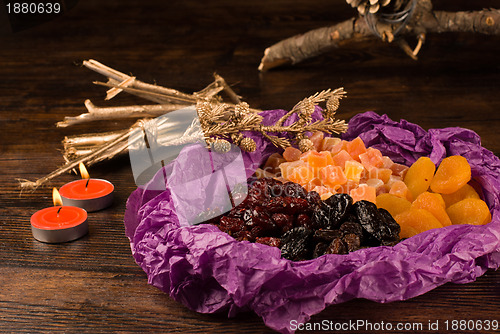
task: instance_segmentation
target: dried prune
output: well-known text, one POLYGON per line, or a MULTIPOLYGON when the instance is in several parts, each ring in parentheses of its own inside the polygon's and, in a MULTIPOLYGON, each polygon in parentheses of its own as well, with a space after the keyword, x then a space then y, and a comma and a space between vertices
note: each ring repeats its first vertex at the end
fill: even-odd
POLYGON ((324 255, 326 250, 329 245, 329 243, 324 242, 320 242, 318 243, 317 243, 313 252, 313 258, 316 258, 320 256, 324 255))
POLYGON ((315 191, 311 191, 306 195, 306 199, 308 202, 310 206, 314 207, 320 205, 321 201, 321 198, 319 194, 315 191))
POLYGON ((352 199, 349 195, 345 194, 334 194, 324 201, 317 207, 314 209, 312 217, 313 222, 313 226, 316 228, 333 229, 338 228, 341 222, 345 219, 349 212, 352 206, 352 199))
POLYGON ((354 234, 360 236, 364 235, 363 234, 363 230, 362 226, 358 223, 350 221, 343 222, 339 229, 343 234, 354 234))
POLYGON ((248 241, 253 241, 255 240, 254 236, 253 238, 250 231, 242 230, 244 231, 240 231, 236 233, 235 233, 234 237, 239 241, 247 240, 248 241))
POLYGON ((329 245, 326 250, 325 253, 326 254, 347 254, 347 250, 346 246, 342 240, 343 239, 337 238, 335 238, 329 245))
POLYGON ((330 242, 337 238, 341 238, 342 236, 342 232, 338 230, 329 230, 319 229, 321 230, 316 230, 314 233, 314 238, 317 240, 330 242))
POLYGON ((360 236, 356 234, 352 233, 348 233, 343 236, 342 239, 346 245, 347 249, 348 252, 352 252, 357 250, 360 249, 361 243, 360 236))
POLYGON ((391 243, 391 241, 393 241, 397 242, 400 240, 399 235, 401 229, 400 225, 399 225, 388 211, 384 209, 380 208, 378 210, 381 217, 382 223, 384 227, 384 232, 382 241, 391 243))
POLYGON ((304 227, 295 227, 284 234, 281 239, 281 251, 282 257, 295 261, 300 260, 304 260, 308 258, 310 253, 309 249, 309 245, 312 235, 312 231, 304 227))
POLYGON ((381 216, 375 204, 368 201, 362 200, 357 202, 353 206, 355 211, 357 215, 358 220, 363 228, 367 233, 375 238, 380 241, 384 239, 382 230, 381 229, 382 224, 381 220, 381 216))

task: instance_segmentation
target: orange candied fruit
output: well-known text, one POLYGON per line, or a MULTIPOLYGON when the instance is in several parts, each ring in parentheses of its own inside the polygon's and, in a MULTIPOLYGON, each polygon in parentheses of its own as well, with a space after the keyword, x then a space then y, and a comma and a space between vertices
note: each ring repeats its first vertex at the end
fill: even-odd
POLYGON ((330 152, 326 151, 318 152, 314 151, 310 151, 310 152, 307 156, 306 161, 311 167, 316 168, 320 168, 325 167, 332 164, 333 162, 330 152))
POLYGON ((378 149, 371 148, 367 148, 365 153, 359 154, 359 157, 360 161, 367 170, 371 170, 373 168, 378 168, 382 167, 383 163, 382 154, 378 149))
POLYGON ((306 184, 311 181, 314 177, 314 172, 310 167, 306 166, 297 166, 292 173, 288 178, 291 181, 302 185, 306 184))
POLYGON ((349 194, 352 198, 354 203, 361 200, 365 200, 369 201, 373 203, 376 203, 376 191, 374 187, 369 186, 365 184, 361 184, 356 188, 351 190, 349 194))
POLYGON ((354 181, 358 183, 359 183, 362 174, 364 170, 364 168, 362 164, 356 161, 346 161, 344 170, 344 174, 345 174, 347 179, 354 181))
POLYGON ((366 152, 366 148, 364 143, 360 137, 358 137, 353 140, 349 142, 347 142, 346 147, 347 151, 352 157, 354 159, 357 161, 360 161, 359 155, 364 153, 366 152))
POLYGON ((353 159, 349 153, 345 150, 341 150, 336 154, 332 157, 334 164, 341 167, 341 168, 345 168, 345 163, 348 161, 352 161, 353 159))
POLYGON ((337 166, 330 165, 325 167, 324 167, 319 170, 319 178, 324 184, 328 186, 333 187, 337 185, 342 185, 346 183, 347 179, 341 167, 337 166))

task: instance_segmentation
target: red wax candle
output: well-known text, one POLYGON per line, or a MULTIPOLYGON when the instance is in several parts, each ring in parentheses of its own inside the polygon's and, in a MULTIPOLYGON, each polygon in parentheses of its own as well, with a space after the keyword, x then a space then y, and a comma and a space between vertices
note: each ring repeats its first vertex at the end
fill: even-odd
POLYGON ((58 243, 70 241, 77 239, 84 235, 88 232, 87 213, 86 211, 80 208, 68 206, 56 206, 43 209, 32 215, 31 222, 32 231, 34 238, 40 241, 50 243, 58 243))
POLYGON ((89 212, 100 210, 109 206, 112 204, 114 187, 109 181, 98 179, 81 179, 66 184, 60 188, 60 193, 64 205, 76 206, 77 207, 82 208, 89 212))

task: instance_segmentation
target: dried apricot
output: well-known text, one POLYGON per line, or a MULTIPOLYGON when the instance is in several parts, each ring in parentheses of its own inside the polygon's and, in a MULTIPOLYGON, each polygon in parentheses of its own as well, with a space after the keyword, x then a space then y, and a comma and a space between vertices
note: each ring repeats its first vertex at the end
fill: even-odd
POLYGON ((471 178, 471 168, 465 157, 459 156, 451 156, 442 160, 430 185, 430 188, 435 192, 445 194, 449 194, 455 192, 469 182, 471 178))
POLYGON ((447 208, 446 212, 447 212, 453 224, 460 224, 483 225, 489 223, 491 220, 491 214, 486 204, 483 200, 474 198, 466 198, 454 204, 447 208))
POLYGON ((414 163, 410 167, 407 171, 404 180, 409 190, 412 194, 413 198, 417 198, 419 194, 424 193, 422 192, 427 191, 433 179, 436 168, 435 164, 427 157, 421 157, 414 163))
POLYGON ((405 198, 403 198, 387 193, 377 195, 376 200, 377 207, 386 209, 394 218, 397 215, 410 209, 412 203, 405 198))
POLYGON ((403 238, 408 238, 413 236, 417 234, 431 229, 444 227, 430 212, 427 211, 427 210, 415 208, 409 208, 411 209, 395 216, 394 218, 401 228, 400 237, 403 238))
POLYGON ((479 199, 480 197, 479 195, 473 187, 468 184, 465 184, 465 185, 456 191, 452 193, 448 194, 442 194, 442 198, 443 198, 446 205, 446 207, 448 207, 466 198, 474 198, 479 199))
POLYGON ((416 208, 423 209, 428 211, 444 226, 449 226, 452 224, 450 219, 446 211, 445 207, 444 202, 440 194, 433 193, 427 192, 422 192, 413 202, 411 206, 412 208, 416 208))

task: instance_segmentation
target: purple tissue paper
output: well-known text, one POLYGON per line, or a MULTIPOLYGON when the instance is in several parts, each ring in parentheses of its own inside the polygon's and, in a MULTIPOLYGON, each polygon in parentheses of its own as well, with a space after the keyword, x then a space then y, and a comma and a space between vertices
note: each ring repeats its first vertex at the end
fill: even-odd
MULTIPOLYGON (((203 313, 226 312, 230 317, 241 311, 253 311, 261 317, 267 326, 283 333, 291 333, 290 321, 304 323, 328 306, 357 298, 363 298, 382 303, 404 300, 417 296, 448 282, 470 283, 490 269, 498 269, 500 264, 500 159, 481 146, 480 137, 473 131, 457 127, 425 131, 419 126, 404 120, 397 122, 373 112, 365 112, 352 118, 343 139, 350 140, 360 136, 367 146, 375 147, 395 161, 409 165, 422 156, 428 156, 437 165, 446 156, 463 155, 471 165, 473 179, 482 186, 484 198, 492 214, 492 221, 485 226, 455 225, 427 231, 405 240, 393 247, 378 247, 363 249, 344 255, 325 255, 312 260, 296 262, 280 258, 280 249, 256 243, 239 242, 213 225, 179 226, 169 190, 159 191, 137 189, 129 196, 125 217, 126 234, 130 240, 132 253, 138 265, 146 272, 149 282, 192 310, 203 313)), ((253 135, 258 147, 256 152, 243 154, 248 177, 258 165, 277 149, 261 138, 253 135)), ((262 113, 267 123, 272 123, 284 114, 285 110, 271 110, 262 113)), ((194 147, 187 147, 179 155, 193 154, 194 147)), ((317 109, 314 117, 321 117, 317 109)))

